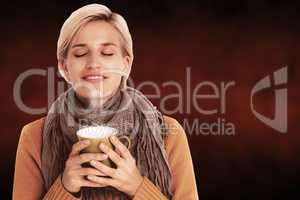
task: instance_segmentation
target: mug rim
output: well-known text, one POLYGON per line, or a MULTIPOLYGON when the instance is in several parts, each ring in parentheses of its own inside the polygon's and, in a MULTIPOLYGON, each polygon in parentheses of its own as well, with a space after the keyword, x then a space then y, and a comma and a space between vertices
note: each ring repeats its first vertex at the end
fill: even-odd
POLYGON ((115 135, 119 134, 118 133, 118 130, 115 128, 108 126, 100 125, 96 125, 98 126, 89 126, 81 128, 76 131, 76 134, 78 137, 90 139, 99 139, 109 137, 115 135), (109 135, 105 137, 101 136, 99 137, 87 136, 85 131, 90 131, 88 130, 95 131, 94 129, 97 129, 97 131, 101 131, 98 129, 103 128, 108 129, 109 133, 110 133, 109 135))

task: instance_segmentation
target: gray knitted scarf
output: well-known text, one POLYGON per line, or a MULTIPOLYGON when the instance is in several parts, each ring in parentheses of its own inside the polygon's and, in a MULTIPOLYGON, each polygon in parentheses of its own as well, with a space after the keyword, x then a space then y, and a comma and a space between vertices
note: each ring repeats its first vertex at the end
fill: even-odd
MULTIPOLYGON (((90 125, 106 125, 118 129, 119 133, 126 135, 131 139, 132 143, 130 151, 137 163, 137 167, 142 175, 147 177, 159 188, 162 193, 170 199, 172 198, 171 185, 171 174, 167 158, 164 141, 167 132, 167 128, 162 115, 140 91, 127 87, 124 89, 119 89, 114 96, 107 101, 101 109, 90 109, 85 102, 83 98, 78 96, 75 92, 73 88, 71 88, 57 98, 51 107, 47 115, 44 125, 42 151, 41 157, 42 165, 42 172, 45 183, 45 189, 48 190, 59 175, 63 172, 65 163, 71 150, 72 145, 77 142, 76 131, 83 126, 90 125)), ((126 194, 112 187, 104 187, 102 188, 82 188, 81 192, 83 200, 92 199, 106 199, 111 196, 114 199, 130 199, 126 194)))

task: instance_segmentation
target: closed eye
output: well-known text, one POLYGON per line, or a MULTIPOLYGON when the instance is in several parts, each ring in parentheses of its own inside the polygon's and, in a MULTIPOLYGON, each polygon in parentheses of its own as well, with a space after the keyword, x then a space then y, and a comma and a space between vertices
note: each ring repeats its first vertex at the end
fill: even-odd
POLYGON ((113 56, 115 54, 113 53, 104 53, 103 51, 102 55, 107 56, 113 56))
POLYGON ((82 57, 86 55, 86 53, 82 54, 77 54, 73 55, 76 57, 82 57))

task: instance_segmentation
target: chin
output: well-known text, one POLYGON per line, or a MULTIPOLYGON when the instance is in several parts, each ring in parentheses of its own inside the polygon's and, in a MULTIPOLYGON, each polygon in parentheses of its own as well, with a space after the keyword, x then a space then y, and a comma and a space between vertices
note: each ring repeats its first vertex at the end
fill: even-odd
POLYGON ((101 83, 102 84, 95 83, 91 84, 84 81, 77 84, 77 87, 74 87, 75 90, 78 95, 85 98, 92 99, 106 99, 110 97, 116 92, 120 85, 120 80, 113 79, 111 80, 106 82, 105 84, 101 83))
POLYGON ((91 90, 85 88, 81 88, 83 89, 76 90, 76 93, 82 97, 90 99, 106 99, 112 96, 113 95, 115 90, 103 90, 103 87, 102 90, 98 88, 99 89, 91 90))

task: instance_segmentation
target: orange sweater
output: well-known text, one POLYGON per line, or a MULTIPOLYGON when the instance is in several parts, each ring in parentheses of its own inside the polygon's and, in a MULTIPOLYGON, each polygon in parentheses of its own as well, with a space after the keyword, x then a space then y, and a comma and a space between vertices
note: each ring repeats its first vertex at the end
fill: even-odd
MULTIPOLYGON (((13 193, 13 200, 74 200, 81 199, 75 197, 65 190, 61 182, 61 176, 59 176, 49 190, 45 191, 43 183, 43 178, 41 172, 41 157, 42 131, 44 122, 44 118, 41 118, 24 126, 21 133, 16 158, 13 193)), ((168 159, 171 168, 172 178, 172 190, 174 195, 173 200, 194 200, 198 198, 194 172, 190 152, 186 135, 182 127, 175 119, 165 116, 166 123, 170 128, 170 134, 166 137, 165 142, 168 159)), ((136 193, 133 199, 136 200, 163 200, 167 199, 160 191, 147 177, 143 177, 143 181, 136 193)))

